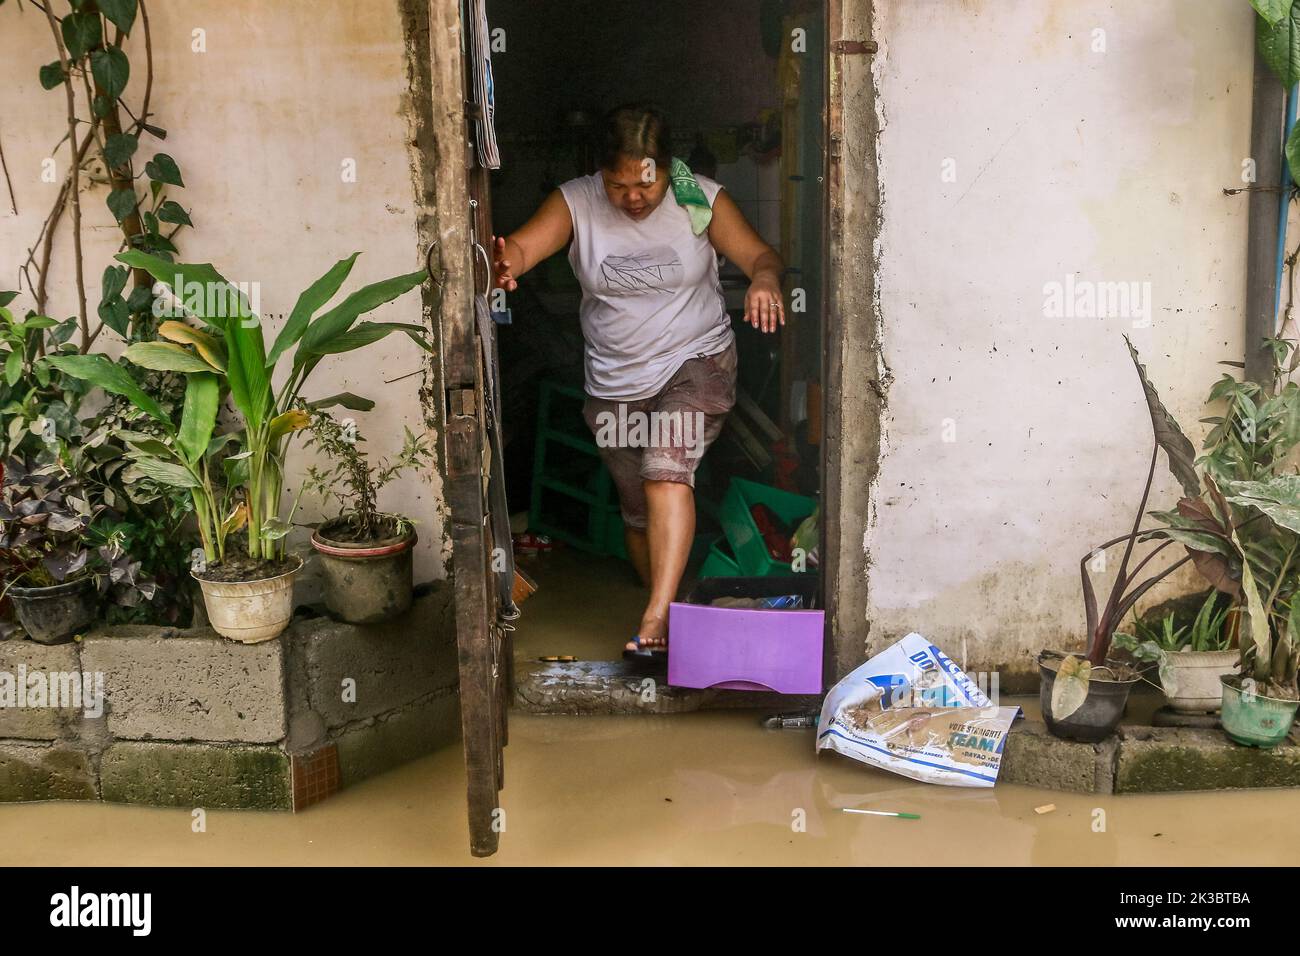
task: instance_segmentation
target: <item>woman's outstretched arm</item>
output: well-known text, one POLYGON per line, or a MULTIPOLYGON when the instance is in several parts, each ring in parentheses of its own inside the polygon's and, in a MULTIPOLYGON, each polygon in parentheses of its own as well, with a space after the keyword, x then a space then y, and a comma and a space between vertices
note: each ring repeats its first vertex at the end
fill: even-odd
POLYGON ((558 188, 550 194, 530 219, 516 231, 505 237, 493 237, 492 254, 495 278, 493 286, 511 291, 517 288, 517 279, 540 262, 564 248, 572 234, 572 221, 568 205, 558 188))
POLYGON ((751 282, 745 301, 745 321, 765 332, 772 332, 785 323, 781 286, 784 265, 778 253, 759 236, 746 220, 738 207, 725 190, 719 190, 713 204, 713 216, 709 226, 709 238, 715 249, 741 268, 751 282))

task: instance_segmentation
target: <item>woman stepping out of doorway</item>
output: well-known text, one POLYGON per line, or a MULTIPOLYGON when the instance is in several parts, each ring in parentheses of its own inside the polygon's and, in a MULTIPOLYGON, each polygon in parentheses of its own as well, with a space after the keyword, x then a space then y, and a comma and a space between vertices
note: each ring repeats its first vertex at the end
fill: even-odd
POLYGON ((520 229, 492 242, 496 287, 513 291, 520 276, 570 243, 569 260, 582 287, 580 322, 585 341, 585 417, 618 490, 629 558, 651 594, 635 634, 624 650, 629 655, 662 657, 668 645, 668 610, 684 573, 695 531, 694 472, 705 450, 717 436, 735 400, 737 364, 735 341, 718 276, 718 252, 734 263, 750 278, 743 318, 756 329, 773 333, 785 320, 780 284, 784 266, 777 252, 762 240, 718 183, 693 173, 671 154, 671 139, 665 119, 654 107, 638 103, 613 109, 602 121, 599 170, 560 185, 520 229))

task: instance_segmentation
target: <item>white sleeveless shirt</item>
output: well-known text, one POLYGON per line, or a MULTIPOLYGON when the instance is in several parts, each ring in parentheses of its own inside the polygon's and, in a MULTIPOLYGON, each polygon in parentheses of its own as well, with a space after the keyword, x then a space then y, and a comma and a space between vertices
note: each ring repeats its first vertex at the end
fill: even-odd
MULTIPOLYGON (((587 394, 600 398, 632 401, 655 396, 688 359, 724 352, 735 340, 718 276, 717 256, 705 233, 693 236, 687 212, 675 201, 670 188, 658 206, 642 221, 635 221, 608 201, 599 171, 568 181, 559 187, 570 211, 574 231, 568 257, 583 291, 579 317, 585 341, 585 382, 587 394)), ((712 206, 721 185, 696 173, 698 183, 712 206)))

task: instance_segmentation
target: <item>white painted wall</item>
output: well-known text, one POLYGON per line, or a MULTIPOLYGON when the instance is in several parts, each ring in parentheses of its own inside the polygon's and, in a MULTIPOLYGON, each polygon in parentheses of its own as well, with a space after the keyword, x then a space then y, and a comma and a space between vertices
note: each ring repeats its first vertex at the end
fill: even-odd
MULTIPOLYGON (((337 260, 363 249, 344 292, 375 280, 421 268, 406 118, 402 112, 407 80, 397 3, 267 3, 256 0, 189 0, 150 4, 155 59, 154 122, 170 132, 162 144, 144 136, 138 158, 162 150, 178 160, 187 186, 170 194, 190 211, 196 227, 177 237, 184 261, 211 261, 232 282, 258 282, 269 343, 302 290, 337 260), (356 182, 344 182, 341 169, 348 158, 356 161, 356 182), (207 52, 192 48, 198 30, 207 52)), ((57 184, 40 182, 40 167, 66 129, 63 91, 43 92, 36 79, 39 66, 57 58, 44 18, 33 6, 0 8, 0 57, 7 81, 0 89, 0 138, 19 203, 16 218, 0 192, 0 288, 17 288, 16 271, 56 196, 57 184)), ((395 334, 366 350, 325 360, 308 383, 308 398, 349 389, 377 400, 374 412, 355 414, 369 454, 383 458, 401 448, 404 424, 420 432, 419 373, 389 385, 383 382, 422 369, 422 353, 404 336, 395 334)), ((419 523, 417 581, 443 575, 443 534, 437 476, 410 474, 384 491, 380 505, 412 515, 419 523)), ((98 300, 99 276, 117 248, 121 236, 103 202, 107 186, 89 186, 82 198, 92 315, 98 300)), ((70 231, 66 219, 56 247, 51 313, 60 319, 74 312, 70 231)), ((421 322, 418 291, 372 314, 375 320, 421 322)), ((137 107, 144 80, 142 43, 138 27, 129 50, 134 68, 126 102, 137 107)), ((309 461, 301 451, 290 460, 289 488, 309 461)), ((60 182, 68 160, 66 146, 57 153, 60 182)), ((305 520, 319 516, 318 508, 305 506, 305 520)))
MULTIPOLYGON (((880 286, 884 355, 891 374, 883 457, 868 539, 872 648, 916 629, 973 663, 1027 669, 1037 648, 1081 644, 1085 635, 1077 561, 1094 546, 1128 530, 1145 477, 1152 441, 1142 393, 1121 337, 1131 335, 1169 407, 1199 446, 1201 402, 1219 371, 1216 361, 1242 357, 1247 198, 1225 196, 1222 188, 1239 185, 1249 140, 1253 23, 1247 0, 1114 0, 876 0, 877 74, 884 121, 881 141, 883 208, 880 286), (1153 304, 1148 328, 1130 318, 1047 318, 1043 285, 1071 274, 1078 280, 1149 282, 1153 304), (946 159, 955 164, 955 182, 942 179, 946 159), (944 442, 945 422, 956 440, 944 442)), ((1171 507, 1176 497, 1161 456, 1154 507, 1171 507)))

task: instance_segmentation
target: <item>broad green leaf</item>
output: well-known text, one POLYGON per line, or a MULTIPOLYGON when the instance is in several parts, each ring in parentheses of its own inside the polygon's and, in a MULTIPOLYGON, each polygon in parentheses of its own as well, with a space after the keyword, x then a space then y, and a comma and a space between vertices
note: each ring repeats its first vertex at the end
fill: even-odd
POLYGON ((317 354, 336 354, 354 350, 368 345, 398 331, 404 332, 423 349, 431 350, 424 337, 425 329, 419 325, 400 323, 380 323, 362 322, 353 328, 329 339, 316 348, 311 350, 317 354))
POLYGON ((358 252, 336 264, 302 293, 298 299, 285 325, 279 333, 267 358, 266 365, 267 369, 273 368, 280 356, 301 339, 312 316, 334 296, 349 274, 359 253, 358 252))
POLYGON ((308 352, 322 354, 322 346, 330 340, 348 330, 360 315, 367 313, 421 284, 428 275, 422 270, 368 285, 350 295, 338 306, 330 310, 311 322, 302 338, 302 345, 308 352))
POLYGON ((158 403, 142 389, 125 369, 102 354, 50 356, 47 361, 65 374, 125 397, 152 417, 171 428, 170 418, 158 403))
POLYGON ((176 460, 176 455, 172 448, 160 440, 136 433, 131 433, 131 437, 126 437, 126 442, 131 451, 127 453, 138 458, 136 453, 165 460, 176 460))
POLYGON ((1300 475, 1282 475, 1260 481, 1227 481, 1227 500, 1241 506, 1253 506, 1266 515, 1276 524, 1300 535, 1300 475))
POLYGON ((96 82, 103 92, 102 94, 112 99, 119 98, 128 84, 130 72, 130 65, 127 56, 119 47, 109 47, 94 52, 91 56, 91 68, 96 82))
POLYGON ((7 384, 12 387, 22 376, 23 366, 23 353, 17 350, 9 352, 4 364, 4 374, 7 384))
POLYGON ((151 179, 157 182, 183 187, 184 184, 178 167, 173 158, 166 154, 158 153, 145 167, 145 174, 151 179))
POLYGON ((199 373, 188 376, 181 423, 176 442, 184 458, 192 465, 198 462, 207 453, 216 424, 219 401, 220 384, 217 376, 211 373, 199 373))
POLYGON ((230 386, 231 396, 250 430, 256 431, 261 428, 272 401, 270 381, 265 365, 264 343, 260 320, 251 326, 240 320, 231 320, 224 331, 227 354, 226 376, 230 386))
POLYGON ((46 90, 54 89, 64 82, 65 77, 60 60, 41 66, 39 73, 39 78, 42 88, 46 90))
POLYGON ((371 411, 375 406, 375 402, 350 392, 344 392, 306 403, 309 409, 322 409, 340 406, 351 410, 364 411, 371 411))
POLYGON ((146 253, 128 252, 119 254, 116 258, 127 265, 145 270, 172 289, 187 312, 224 332, 227 357, 225 372, 233 401, 251 429, 260 429, 271 401, 270 381, 265 368, 265 355, 261 321, 251 310, 244 296, 209 264, 171 263, 146 253))
POLYGON ((1293 0, 1250 0, 1251 5, 1262 18, 1270 25, 1276 24, 1288 15, 1293 4, 1293 0))
POLYGON ((1265 62, 1288 89, 1300 81, 1300 9, 1293 3, 1286 16, 1271 24, 1261 15, 1257 31, 1257 44, 1260 55, 1265 62))
POLYGON ((97 309, 98 316, 106 325, 123 338, 128 338, 130 315, 126 302, 118 296, 101 302, 97 309))
POLYGON ((115 133, 107 138, 104 150, 104 157, 110 168, 115 168, 125 165, 133 156, 138 146, 138 140, 136 136, 123 133, 115 133))
POLYGON ((144 475, 169 486, 185 488, 197 488, 201 486, 201 482, 187 468, 182 465, 147 456, 143 456, 132 459, 136 466, 144 475))
POLYGON ((1091 665, 1087 660, 1070 655, 1062 661, 1053 682, 1051 697, 1052 715, 1054 720, 1064 720, 1074 713, 1084 704, 1088 695, 1091 665))
POLYGON ((107 266, 101 278, 101 299, 109 299, 119 296, 125 287, 129 277, 129 270, 121 266, 107 266))
POLYGON ((18 293, 17 291, 0 291, 0 307, 8 306, 17 297, 18 293))
POLYGON ((255 317, 245 297, 209 263, 195 264, 175 263, 138 250, 118 254, 115 259, 133 268, 143 269, 170 289, 187 313, 222 332, 232 317, 255 317))
POLYGON ((1195 449, 1176 421, 1163 405, 1155 388, 1148 377, 1137 352, 1129 339, 1124 336, 1144 391, 1156 442, 1166 452, 1169 468, 1182 487, 1187 497, 1196 498, 1201 492, 1200 480, 1195 469, 1195 449))
POLYGON ((199 356, 179 345, 169 342, 154 342, 136 342, 126 349, 124 357, 136 365, 158 371, 170 371, 186 373, 212 372, 217 371, 199 356))
POLYGON ((261 529, 262 540, 273 541, 281 539, 292 530, 292 525, 278 516, 273 515, 264 520, 261 529))
POLYGON ((102 41, 102 26, 98 15, 89 13, 76 12, 63 17, 61 29, 63 40, 70 58, 74 60, 78 59, 102 41))
POLYGON ((99 9, 109 21, 115 25, 124 34, 129 34, 135 20, 137 8, 137 0, 98 0, 97 4, 99 9))
POLYGON ((119 224, 133 213, 137 206, 137 198, 133 189, 129 188, 111 190, 107 198, 106 203, 119 224))
POLYGON ((182 225, 193 226, 191 219, 183 207, 171 200, 164 201, 158 211, 158 219, 163 222, 182 225))

